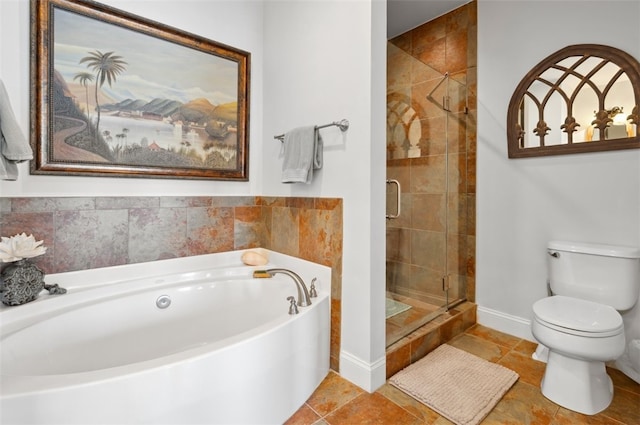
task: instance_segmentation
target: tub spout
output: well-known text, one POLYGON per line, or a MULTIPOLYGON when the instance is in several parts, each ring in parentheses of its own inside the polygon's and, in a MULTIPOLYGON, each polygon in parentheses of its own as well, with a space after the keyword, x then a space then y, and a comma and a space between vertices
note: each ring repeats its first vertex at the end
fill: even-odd
POLYGON ((261 271, 254 271, 254 277, 263 277, 262 275, 266 273, 271 277, 277 273, 284 274, 292 278, 296 284, 298 296, 297 297, 297 306, 307 306, 311 305, 311 302, 308 290, 303 280, 299 275, 292 271, 287 269, 281 268, 274 268, 261 271))

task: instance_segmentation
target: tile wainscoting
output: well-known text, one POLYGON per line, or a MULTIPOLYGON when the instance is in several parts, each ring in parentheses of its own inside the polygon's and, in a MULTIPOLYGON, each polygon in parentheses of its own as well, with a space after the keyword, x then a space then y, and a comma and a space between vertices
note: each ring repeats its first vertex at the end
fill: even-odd
POLYGON ((334 198, 266 197, 232 196, 228 197, 62 197, 0 198, 0 236, 11 236, 24 232, 44 241, 47 251, 43 256, 35 258, 34 262, 46 273, 56 273, 251 248, 262 247, 332 267, 331 367, 335 370, 339 369, 343 227, 342 200, 334 198))

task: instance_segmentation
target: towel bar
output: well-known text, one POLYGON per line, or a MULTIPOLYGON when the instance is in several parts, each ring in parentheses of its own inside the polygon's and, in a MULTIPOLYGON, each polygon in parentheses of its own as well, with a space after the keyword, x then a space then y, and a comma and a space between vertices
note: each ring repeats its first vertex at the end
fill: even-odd
MULTIPOLYGON (((349 121, 345 119, 343 119, 343 120, 319 126, 316 126, 316 129, 319 129, 332 126, 338 126, 342 132, 345 132, 349 127, 349 121)), ((278 139, 282 142, 284 142, 285 133, 280 135, 274 136, 274 139, 278 139)))

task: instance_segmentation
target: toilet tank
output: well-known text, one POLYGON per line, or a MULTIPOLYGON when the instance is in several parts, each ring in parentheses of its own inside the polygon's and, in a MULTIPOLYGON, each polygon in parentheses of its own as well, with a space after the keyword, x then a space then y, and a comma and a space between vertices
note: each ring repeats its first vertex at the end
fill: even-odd
POLYGON ((620 311, 630 309, 637 302, 640 289, 640 248, 636 247, 561 241, 553 241, 548 243, 548 262, 549 282, 552 293, 558 295, 564 295, 588 300, 608 305, 620 311))

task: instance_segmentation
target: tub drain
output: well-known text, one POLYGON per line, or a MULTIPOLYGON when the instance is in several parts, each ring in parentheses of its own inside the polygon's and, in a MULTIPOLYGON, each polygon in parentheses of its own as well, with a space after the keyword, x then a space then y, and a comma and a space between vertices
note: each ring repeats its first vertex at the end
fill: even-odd
POLYGON ((162 295, 157 298, 156 302, 156 306, 161 309, 164 309, 170 306, 171 302, 171 298, 167 295, 162 295))

